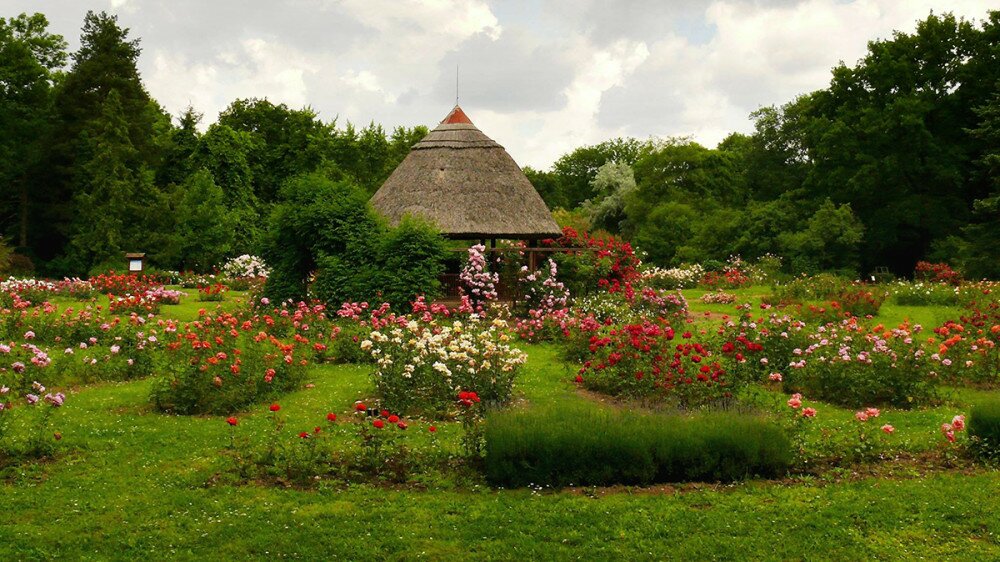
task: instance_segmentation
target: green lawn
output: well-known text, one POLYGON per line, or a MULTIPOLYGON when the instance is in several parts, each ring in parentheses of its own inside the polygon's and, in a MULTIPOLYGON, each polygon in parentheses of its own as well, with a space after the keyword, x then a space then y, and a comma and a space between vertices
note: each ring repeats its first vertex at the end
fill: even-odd
MULTIPOLYGON (((430 490, 321 485, 310 491, 215 483, 229 430, 221 418, 165 416, 146 408, 150 381, 87 386, 70 396, 58 424, 73 452, 51 463, 10 469, 0 491, 0 549, 10 558, 220 558, 265 557, 409 559, 492 558, 496 559, 709 558, 823 559, 994 558, 1000 554, 995 534, 1000 528, 1000 506, 988 499, 1000 492, 1000 473, 982 468, 966 473, 937 471, 923 477, 896 479, 861 478, 835 482, 810 477, 786 482, 751 482, 727 486, 701 485, 639 489, 549 491, 493 490, 482 484, 435 482, 430 490)), ((291 426, 310 426, 330 409, 346 416, 353 400, 371 396, 367 366, 318 366, 313 371, 314 388, 301 390, 280 401, 291 426)), ((552 407, 563 401, 584 401, 571 384, 573 368, 560 362, 553 346, 529 346, 529 363, 518 387, 523 399, 517 407, 552 407)), ((924 443, 939 419, 954 409, 947 407, 925 411, 884 413, 884 417, 899 427, 898 439, 924 443)), ((831 424, 851 413, 821 404, 821 420, 831 424)), ((261 428, 266 421, 262 413, 241 415, 241 429, 261 428)), ((459 429, 442 423, 441 440, 454 445, 459 429)), ((967 404, 980 395, 966 390, 957 400, 967 404)))
MULTIPOLYGON (((198 289, 186 289, 179 286, 167 286, 165 289, 178 290, 186 294, 181 299, 180 305, 161 305, 161 316, 185 322, 197 319, 199 310, 204 309, 211 312, 216 310, 233 311, 246 301, 247 293, 243 291, 229 291, 224 294, 224 300, 220 302, 203 302, 198 300, 198 289)), ((49 300, 54 304, 58 305, 60 309, 68 307, 78 309, 92 303, 80 301, 64 296, 54 296, 49 300)), ((109 305, 107 296, 102 295, 95 298, 93 303, 105 308, 109 305)))

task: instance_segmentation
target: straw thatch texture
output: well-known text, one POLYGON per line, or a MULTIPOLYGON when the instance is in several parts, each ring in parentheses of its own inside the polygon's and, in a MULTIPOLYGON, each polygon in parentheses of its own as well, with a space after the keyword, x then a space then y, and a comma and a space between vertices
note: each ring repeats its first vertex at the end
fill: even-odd
POLYGON ((448 118, 416 145, 370 200, 375 209, 395 224, 406 214, 430 219, 447 235, 453 238, 493 238, 526 239, 558 237, 561 231, 543 200, 508 153, 499 145, 480 131, 456 108, 448 118))

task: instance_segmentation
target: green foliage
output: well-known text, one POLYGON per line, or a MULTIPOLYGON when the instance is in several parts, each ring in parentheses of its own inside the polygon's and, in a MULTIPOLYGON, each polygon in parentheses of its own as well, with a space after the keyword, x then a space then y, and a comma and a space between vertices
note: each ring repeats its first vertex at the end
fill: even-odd
POLYGON ((339 303, 348 300, 366 300, 375 293, 371 283, 372 268, 375 258, 372 252, 384 229, 367 203, 367 195, 349 181, 334 182, 316 173, 292 178, 282 189, 283 202, 273 207, 262 253, 265 260, 273 269, 265 288, 266 295, 276 300, 305 298, 310 274, 318 272, 314 289, 317 297, 330 303, 339 303))
POLYGON ((207 272, 214 266, 221 263, 225 257, 231 253, 234 236, 235 217, 227 203, 223 190, 216 185, 210 172, 202 168, 187 178, 182 188, 182 197, 176 212, 176 237, 180 258, 181 270, 188 271, 207 272))
MULTIPOLYGON (((591 196, 591 185, 599 169, 609 162, 624 164, 632 166, 643 156, 653 150, 655 145, 652 141, 642 141, 632 138, 616 138, 596 145, 581 147, 559 158, 553 165, 553 171, 558 178, 557 183, 561 192, 561 200, 571 207, 576 207, 591 196)), ((552 198, 557 198, 553 193, 552 198)))
POLYGON ((19 245, 26 246, 31 211, 30 204, 34 199, 30 173, 42 160, 46 149, 44 140, 52 128, 52 86, 55 81, 57 70, 64 64, 66 43, 60 35, 47 32, 48 22, 44 16, 38 13, 31 15, 23 14, 8 19, 0 18, 0 129, 3 133, 0 137, 0 217, 16 216, 18 220, 4 220, 5 227, 0 229, 0 237, 16 234, 19 245))
POLYGON ((569 207, 568 203, 558 181, 558 177, 555 173, 536 170, 530 166, 526 166, 522 169, 525 175, 542 198, 550 210, 565 209, 569 207))
POLYGON ((626 198, 631 197, 636 188, 635 176, 629 164, 609 162, 599 168, 591 184, 593 196, 582 204, 583 211, 588 215, 589 221, 593 228, 605 230, 612 233, 620 233, 625 219, 625 210, 626 198))
POLYGON ((832 299, 847 289, 852 280, 831 274, 819 274, 812 276, 800 276, 784 284, 776 286, 773 291, 774 297, 771 301, 778 302, 794 302, 799 303, 811 300, 827 300, 832 299))
POLYGON ((824 363, 811 359, 805 369, 790 369, 785 373, 784 386, 786 391, 799 392, 806 396, 851 408, 856 408, 874 405, 889 405, 906 408, 934 403, 938 398, 939 377, 920 367, 912 356, 902 355, 897 359, 887 355, 870 353, 873 363, 845 362, 832 361, 824 363))
POLYGON ((258 203, 253 187, 253 174, 248 157, 255 148, 255 139, 250 134, 236 131, 225 125, 216 123, 200 139, 198 147, 193 156, 195 165, 208 170, 225 195, 225 203, 230 211, 233 222, 232 227, 234 229, 233 250, 236 254, 251 253, 255 250, 260 236, 258 214, 258 203))
POLYGON ((124 252, 145 250, 151 234, 159 229, 149 227, 162 216, 165 202, 162 195, 152 183, 152 174, 138 162, 138 152, 131 143, 120 97, 116 90, 112 90, 107 97, 101 118, 92 122, 93 128, 83 132, 88 142, 88 158, 83 166, 76 198, 77 215, 74 224, 73 249, 81 262, 89 265, 119 258, 124 252))
POLYGON ((395 229, 387 228, 367 203, 367 193, 348 181, 334 182, 317 172, 291 179, 282 190, 283 202, 273 208, 263 256, 273 269, 264 291, 273 299, 305 298, 310 274, 315 273, 315 280, 311 287, 314 297, 334 305, 349 301, 386 301, 400 310, 420 294, 432 296, 437 294, 446 249, 444 240, 430 224, 407 218, 395 229))
POLYGON ((787 256, 794 273, 815 273, 826 270, 836 269, 856 270, 858 265, 858 248, 864 234, 864 226, 853 213, 850 205, 835 205, 827 199, 806 223, 806 228, 802 231, 779 234, 779 242, 783 249, 782 253, 787 256))
POLYGON ((761 417, 731 412, 683 416, 560 406, 553 408, 493 413, 487 416, 485 470, 488 479, 492 484, 511 487, 536 486, 567 486, 646 485, 659 482, 708 481, 732 481, 754 476, 774 477, 783 474, 792 462, 791 442, 779 425, 761 417))
POLYGON ((137 68, 140 50, 138 40, 129 38, 129 30, 119 26, 116 16, 88 11, 84 23, 79 50, 72 55, 73 65, 55 89, 55 121, 44 168, 34 179, 46 189, 38 191, 37 214, 32 219, 32 246, 41 257, 49 259, 67 249, 73 255, 67 263, 74 262, 78 273, 94 262, 102 260, 108 246, 116 248, 133 242, 128 227, 143 231, 143 242, 173 227, 160 221, 169 217, 156 196, 151 170, 155 169, 163 136, 169 128, 169 118, 149 96, 141 82, 137 68), (149 214, 141 217, 130 216, 128 224, 123 223, 123 211, 130 206, 138 206, 149 214), (94 198, 100 194, 119 201, 109 202, 94 198), (92 201, 110 215, 88 206, 92 201))
POLYGON ((438 230, 432 224, 420 219, 407 216, 403 218, 399 225, 384 234, 377 249, 379 258, 375 285, 382 293, 379 300, 393 304, 399 309, 406 309, 415 296, 424 295, 430 302, 440 294, 440 276, 444 271, 444 261, 447 255, 447 243, 438 230))
POLYGON ((13 251, 4 238, 0 237, 0 277, 8 274, 11 264, 11 258, 13 254, 13 251))
POLYGON ((1000 455, 1000 401, 994 398, 976 405, 971 409, 968 426, 969 433, 973 440, 974 448, 980 456, 996 460, 1000 455))

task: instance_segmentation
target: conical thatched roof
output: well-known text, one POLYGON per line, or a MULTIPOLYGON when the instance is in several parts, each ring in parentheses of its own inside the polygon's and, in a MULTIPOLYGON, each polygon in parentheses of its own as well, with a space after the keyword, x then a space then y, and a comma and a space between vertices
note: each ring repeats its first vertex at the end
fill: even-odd
POLYGON ((499 145, 476 128, 462 110, 457 105, 440 125, 419 141, 371 199, 374 208, 395 224, 406 214, 430 219, 447 235, 453 238, 490 238, 523 239, 558 237, 561 231, 543 200, 510 155, 499 145))

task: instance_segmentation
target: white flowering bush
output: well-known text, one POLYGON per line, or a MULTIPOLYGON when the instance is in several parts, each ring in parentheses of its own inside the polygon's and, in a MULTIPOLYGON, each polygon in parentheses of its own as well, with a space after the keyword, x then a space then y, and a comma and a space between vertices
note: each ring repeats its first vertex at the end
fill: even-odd
POLYGON ((913 305, 917 306, 934 305, 953 306, 961 303, 961 288, 944 283, 928 282, 920 282, 900 281, 887 285, 887 289, 894 303, 900 305, 913 305))
POLYGON ((48 299, 57 292, 58 288, 56 284, 48 281, 27 278, 21 279, 11 277, 0 283, 0 293, 11 295, 16 295, 25 300, 38 304, 48 299))
POLYGON ((643 272, 642 278, 646 285, 659 289, 681 289, 695 287, 705 274, 704 267, 698 264, 694 264, 666 269, 655 267, 649 268, 643 272))
POLYGON ((457 320, 450 323, 425 323, 412 320, 404 324, 398 323, 371 332, 370 338, 360 342, 361 348, 371 354, 377 365, 373 375, 376 388, 381 396, 385 407, 395 412, 410 413, 417 411, 443 412, 454 404, 457 394, 463 391, 475 392, 483 402, 501 404, 510 401, 514 379, 527 358, 526 354, 510 345, 508 324, 502 319, 484 320, 472 316, 464 322, 457 320))
POLYGON ((243 254, 228 261, 222 266, 221 273, 230 278, 243 278, 266 279, 270 274, 270 269, 261 258, 253 255, 243 254))

